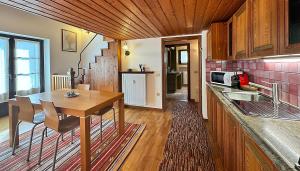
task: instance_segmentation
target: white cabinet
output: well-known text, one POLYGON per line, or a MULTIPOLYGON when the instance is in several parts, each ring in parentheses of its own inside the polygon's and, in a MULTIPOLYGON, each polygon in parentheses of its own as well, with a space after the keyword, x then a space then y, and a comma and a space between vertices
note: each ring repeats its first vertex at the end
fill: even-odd
POLYGON ((139 106, 145 106, 146 104, 146 96, 147 92, 146 85, 146 74, 137 74, 127 73, 123 73, 122 76, 122 91, 124 94, 124 101, 126 105, 139 106))

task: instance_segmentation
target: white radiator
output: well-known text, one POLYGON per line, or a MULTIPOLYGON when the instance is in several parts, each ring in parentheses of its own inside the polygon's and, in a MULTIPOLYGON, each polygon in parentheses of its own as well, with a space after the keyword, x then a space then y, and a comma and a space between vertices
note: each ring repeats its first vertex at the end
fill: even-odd
POLYGON ((122 76, 122 91, 124 94, 124 100, 125 104, 135 106, 145 106, 146 104, 146 90, 147 92, 146 85, 146 74, 130 74, 123 73, 122 76))
POLYGON ((52 91, 60 89, 70 89, 71 87, 71 77, 68 75, 52 75, 52 91))

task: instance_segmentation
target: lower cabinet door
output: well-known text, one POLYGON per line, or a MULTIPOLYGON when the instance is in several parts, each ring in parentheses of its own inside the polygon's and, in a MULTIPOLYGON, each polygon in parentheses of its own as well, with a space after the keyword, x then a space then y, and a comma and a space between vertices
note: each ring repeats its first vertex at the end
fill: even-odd
POLYGON ((244 170, 247 171, 271 171, 275 170, 272 162, 261 150, 250 137, 245 134, 245 138, 244 157, 244 170))

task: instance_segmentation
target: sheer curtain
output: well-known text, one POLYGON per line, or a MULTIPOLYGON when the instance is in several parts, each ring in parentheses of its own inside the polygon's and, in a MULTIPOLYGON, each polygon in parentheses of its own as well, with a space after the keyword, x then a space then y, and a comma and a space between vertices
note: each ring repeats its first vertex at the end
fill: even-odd
POLYGON ((5 102, 9 99, 9 78, 8 69, 9 63, 8 65, 9 42, 7 38, 4 38, 0 37, 0 103, 5 102))
POLYGON ((27 95, 37 93, 41 92, 40 91, 40 43, 38 42, 23 40, 16 39, 15 42, 15 51, 16 55, 15 60, 16 85, 16 94, 19 95, 27 95))

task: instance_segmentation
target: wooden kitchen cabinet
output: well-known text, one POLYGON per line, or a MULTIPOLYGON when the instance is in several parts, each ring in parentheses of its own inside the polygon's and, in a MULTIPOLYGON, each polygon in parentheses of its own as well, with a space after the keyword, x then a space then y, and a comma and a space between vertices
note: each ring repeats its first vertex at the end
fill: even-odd
POLYGON ((227 26, 226 22, 222 22, 218 23, 215 23, 211 24, 207 34, 207 58, 211 60, 226 60, 227 58, 227 26))
POLYGON ((254 57, 260 57, 274 55, 278 54, 277 42, 278 34, 278 0, 249 0, 246 2, 249 7, 249 23, 250 33, 249 44, 250 42, 249 56, 254 57))
POLYGON ((245 139, 244 152, 244 169, 242 170, 249 171, 271 171, 276 170, 272 162, 262 151, 252 139, 246 134, 244 134, 245 139))
POLYGON ((234 14, 233 19, 233 58, 236 59, 242 59, 247 58, 248 54, 248 36, 249 38, 248 29, 248 8, 247 3, 244 3, 236 13, 234 14))
POLYGON ((280 54, 299 54, 300 52, 300 10, 299 12, 300 6, 300 1, 298 0, 280 0, 278 6, 279 4, 279 24, 280 34, 279 38, 280 54))
POLYGON ((217 154, 221 161, 223 169, 226 171, 275 171, 276 169, 273 164, 271 160, 267 157, 257 144, 252 139, 234 117, 232 113, 230 113, 219 99, 209 87, 207 87, 208 127, 209 133, 214 141, 213 146, 214 153, 217 154))

